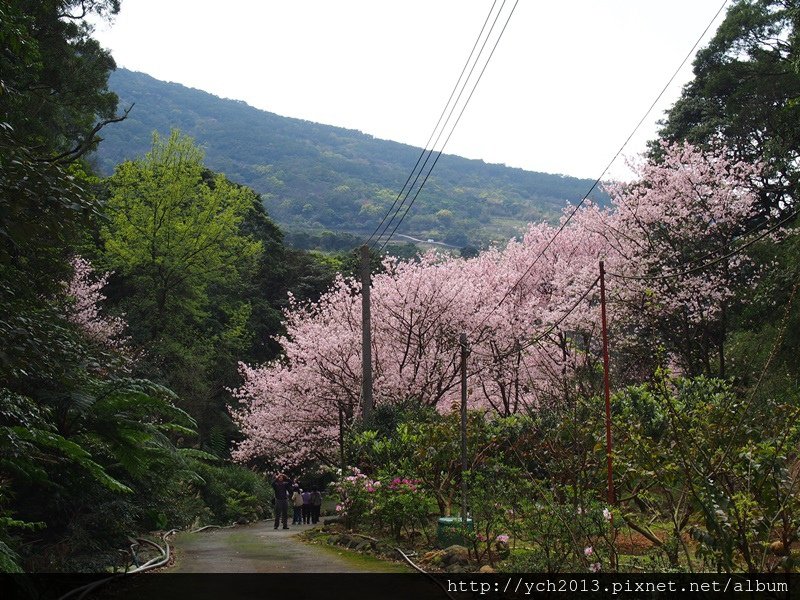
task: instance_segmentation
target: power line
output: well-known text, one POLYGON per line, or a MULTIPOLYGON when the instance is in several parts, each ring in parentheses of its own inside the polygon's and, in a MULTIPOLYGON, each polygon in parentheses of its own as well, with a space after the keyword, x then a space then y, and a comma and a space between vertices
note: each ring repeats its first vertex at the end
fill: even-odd
MULTIPOLYGON (((471 61, 477 47, 482 37, 487 24, 494 10, 497 0, 495 0, 492 5, 486 17, 482 27, 467 59, 444 107, 435 126, 432 131, 413 168, 400 191, 391 206, 387 211, 383 218, 367 240, 366 244, 370 243, 375 235, 384 223, 395 207, 417 169, 423 157, 427 153, 429 154, 432 150, 428 151, 428 147, 431 143, 435 134, 438 129, 447 110, 471 61)), ((498 12, 498 16, 502 10, 506 0, 503 0, 503 4, 498 12)), ((491 28, 488 34, 491 35, 491 28)))
MULTIPOLYGON (((777 230, 783 225, 800 214, 799 209, 763 232, 759 235, 727 253, 711 261, 682 271, 659 275, 645 275, 641 276, 627 275, 609 272, 608 275, 621 279, 634 280, 664 280, 676 278, 681 278, 696 272, 702 271, 724 260, 733 256, 777 230)), ((716 252, 712 251, 697 260, 704 260, 716 252)))
POLYGON ((689 51, 645 113, 595 181, 580 201, 570 213, 550 240, 529 266, 500 300, 494 310, 487 315, 478 327, 482 326, 491 314, 500 307, 521 282, 530 272, 571 220, 597 186, 657 104, 680 71, 692 55, 714 22, 727 4, 729 0, 724 0, 722 4, 689 51))
MULTIPOLYGON (((390 239, 391 239, 415 202, 442 154, 467 107, 500 42, 520 0, 516 0, 495 42, 489 55, 472 87, 469 95, 463 105, 457 119, 452 126, 448 135, 444 143, 438 152, 436 158, 422 181, 410 203, 390 234, 381 247, 381 251, 386 248, 390 239)), ((471 75, 485 47, 505 4, 505 0, 497 14, 495 20, 489 33, 484 41, 480 52, 470 72, 471 75)), ((399 213, 405 201, 398 208, 389 224, 384 230, 379 239, 383 236, 391 223, 399 213)), ((456 108, 455 102, 450 111, 448 118, 445 123, 445 128, 456 108)), ((459 94, 459 98, 467 86, 469 77, 465 81, 461 91, 459 94)), ((437 138, 437 143, 444 132, 444 127, 437 138)), ((410 194, 411 188, 406 192, 406 200, 410 194)), ((418 179, 422 171, 417 176, 418 179)))
MULTIPOLYGON (((582 294, 566 313, 565 313, 545 331, 533 339, 522 345, 515 345, 515 348, 507 352, 498 355, 481 353, 473 350, 473 355, 494 359, 495 361, 512 356, 538 343, 547 337, 569 316, 576 310, 594 288, 600 280, 599 275, 582 294)), ((479 373, 481 369, 471 375, 479 373)))

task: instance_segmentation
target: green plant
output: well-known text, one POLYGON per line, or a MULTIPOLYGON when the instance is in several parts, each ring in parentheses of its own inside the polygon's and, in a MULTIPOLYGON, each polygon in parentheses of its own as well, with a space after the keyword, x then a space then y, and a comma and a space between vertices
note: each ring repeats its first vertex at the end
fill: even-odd
POLYGON ((366 489, 372 495, 371 500, 372 507, 369 514, 372 520, 378 527, 387 526, 395 540, 400 541, 402 531, 405 530, 411 539, 419 531, 426 535, 429 542, 428 523, 429 515, 435 508, 435 503, 430 493, 421 486, 418 480, 386 474, 366 489))

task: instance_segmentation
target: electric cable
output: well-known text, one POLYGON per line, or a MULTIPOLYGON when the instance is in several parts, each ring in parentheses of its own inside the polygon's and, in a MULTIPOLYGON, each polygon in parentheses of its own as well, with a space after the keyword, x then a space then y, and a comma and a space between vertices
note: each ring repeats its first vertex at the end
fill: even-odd
MULTIPOLYGON (((500 300, 494 310, 498 309, 519 284, 530 272, 571 220, 597 186, 657 104, 683 67, 692 55, 715 21, 730 0, 724 0, 717 11, 689 51, 645 113, 595 181, 577 205, 573 209, 547 244, 536 257, 530 265, 500 300)), ((488 318, 493 313, 489 313, 484 320, 488 318)), ((479 326, 483 325, 483 321, 479 326)))
MULTIPOLYGON (((495 42, 489 55, 472 87, 471 91, 464 104, 443 145, 438 151, 436 158, 424 178, 402 216, 395 226, 391 233, 382 245, 380 251, 384 250, 413 205, 419 195, 447 145, 455 129, 464 113, 494 54, 518 5, 520 0, 516 0, 495 42)), ((377 238, 380 240, 402 208, 411 191, 409 188, 404 200, 395 212, 393 217, 384 229, 384 232, 377 238)), ((445 127, 455 110, 457 104, 454 104, 445 123, 445 127)), ((502 11, 502 7, 496 16, 490 34, 502 11)), ((465 81, 459 97, 469 83, 465 81)), ((489 38, 488 35, 481 49, 481 54, 489 38)), ((470 71, 470 75, 477 64, 477 59, 470 71)), ((437 138, 437 143, 444 131, 444 127, 437 138)), ((417 177, 417 180, 422 173, 422 169, 417 177)))
MULTIPOLYGON (((433 139, 449 106, 470 63, 488 22, 494 10, 497 0, 494 0, 476 40, 456 82, 433 130, 432 131, 413 168, 400 191, 381 221, 372 233, 365 243, 369 244, 375 235, 380 229, 395 207, 417 169, 425 153, 429 153, 428 147, 433 139)), ((498 15, 502 10, 506 0, 503 0, 503 4, 498 12, 498 15)), ((480 56, 479 52, 476 63, 480 56)))
MULTIPOLYGON (((657 275, 645 275, 639 276, 618 274, 620 273, 607 272, 608 275, 619 279, 634 280, 646 280, 650 281, 659 280, 664 280, 676 278, 681 278, 696 272, 702 271, 724 260, 733 256, 771 234, 800 213, 799 209, 763 232, 754 238, 749 240, 731 251, 708 262, 679 272, 657 275)), ((704 260, 715 253, 713 250, 697 260, 704 260)), ((756 231, 752 231, 744 236, 749 235, 756 231)))

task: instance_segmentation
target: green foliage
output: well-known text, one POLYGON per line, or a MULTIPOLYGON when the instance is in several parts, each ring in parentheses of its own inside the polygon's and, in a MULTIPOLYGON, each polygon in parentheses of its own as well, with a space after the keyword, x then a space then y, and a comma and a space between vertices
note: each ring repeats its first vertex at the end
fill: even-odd
POLYGON ((510 560, 504 564, 504 569, 513 572, 536 572, 557 573, 584 572, 588 570, 608 570, 610 566, 610 554, 613 550, 611 545, 609 520, 603 514, 603 505, 596 502, 590 502, 586 505, 577 507, 560 502, 554 494, 546 490, 538 490, 535 502, 527 503, 518 513, 519 524, 517 538, 525 544, 525 548, 513 553, 510 560))
POLYGON ((240 277, 252 268, 252 259, 260 254, 262 245, 239 232, 246 213, 252 209, 252 191, 230 184, 222 175, 205 182, 202 151, 187 138, 174 131, 167 141, 155 136, 152 150, 145 158, 120 165, 111 180, 111 196, 107 202, 108 223, 103 232, 108 263, 131 281, 138 298, 137 321, 146 324, 150 341, 158 341, 171 322, 179 319, 177 327, 189 325, 203 317, 207 309, 208 288, 215 283, 240 277))
POLYGON ((766 166, 765 176, 758 186, 765 210, 787 209, 795 204, 798 192, 797 148, 800 144, 800 77, 798 37, 798 3, 794 0, 738 0, 729 8, 726 17, 707 47, 698 52, 694 62, 694 79, 685 87, 681 97, 670 110, 660 137, 669 140, 685 139, 694 143, 706 144, 724 142, 738 159, 750 162, 763 162, 766 166))
POLYGON ((91 30, 82 17, 92 12, 101 16, 115 15, 119 9, 119 0, 20 0, 12 3, 4 3, 0 10, 0 34, 3 50, 0 57, 0 120, 12 127, 19 141, 36 148, 40 156, 56 155, 61 158, 75 158, 98 142, 93 129, 96 118, 107 119, 113 116, 118 97, 107 89, 108 75, 115 67, 113 59, 91 36, 91 30))
POLYGON ((337 512, 344 520, 345 526, 350 529, 355 529, 364 523, 368 514, 372 508, 372 499, 371 495, 375 489, 375 482, 357 468, 353 468, 351 474, 346 475, 342 474, 342 479, 331 486, 340 499, 336 507, 337 512))
POLYGON ((273 492, 267 481, 261 476, 240 465, 228 464, 212 464, 196 461, 194 466, 201 479, 195 487, 210 513, 203 520, 202 516, 200 521, 206 520, 211 523, 224 524, 239 522, 247 522, 268 516, 273 496, 273 492))
MULTIPOLYGON (((59 538, 68 543, 71 555, 122 544, 129 535, 152 525, 147 516, 147 504, 160 504, 164 498, 154 498, 155 492, 168 494, 170 479, 185 477, 187 466, 176 452, 168 437, 176 432, 193 435, 192 420, 172 405, 174 394, 148 381, 126 379, 98 380, 89 379, 81 390, 49 398, 46 405, 3 389, 0 418, 0 481, 4 482, 0 503, 0 517, 4 509, 13 511, 17 519, 0 518, 0 541, 5 543, 28 539, 31 524, 44 531, 36 535, 50 542, 59 538)), ((33 569, 83 568, 54 549, 42 551, 37 557, 24 556, 26 563, 33 569)))
POLYGON ((653 383, 627 389, 616 396, 613 409, 617 434, 615 462, 617 466, 619 490, 627 497, 625 520, 663 549, 673 567, 678 567, 678 552, 682 552, 690 569, 699 567, 695 562, 699 559, 705 568, 728 571, 746 570, 752 572, 793 568, 788 556, 780 558, 770 552, 770 545, 776 541, 786 548, 796 539, 800 518, 794 449, 800 440, 800 427, 797 422, 800 406, 796 392, 790 396, 766 398, 756 402, 753 392, 737 393, 726 382, 700 377, 692 379, 662 377, 653 383), (661 541, 641 522, 654 516, 671 524, 671 539, 661 541), (689 549, 682 535, 688 529, 699 547, 696 553, 689 549))
POLYGON ((514 536, 515 540, 521 536, 517 516, 522 515, 533 497, 533 484, 523 471, 517 467, 510 466, 501 454, 497 459, 469 472, 467 476, 467 502, 474 529, 471 539, 475 555, 479 560, 493 563, 500 557, 498 553, 507 554, 508 542, 498 542, 498 536, 514 536))
POLYGON ((771 264, 771 268, 767 269, 754 290, 732 316, 732 331, 728 344, 728 355, 731 372, 736 374, 737 380, 748 386, 757 386, 758 398, 777 395, 796 388, 797 374, 800 370, 800 313, 797 309, 797 283, 800 279, 800 240, 794 227, 787 231, 780 244, 768 243, 754 248, 752 254, 755 261, 760 264, 771 264))
MULTIPOLYGON (((419 153, 418 148, 376 139, 358 132, 279 116, 254 109, 241 102, 223 100, 206 93, 158 81, 146 75, 120 69, 113 74, 110 83, 125 105, 137 103, 126 122, 108 131, 97 155, 103 171, 110 172, 116 164, 146 150, 153 129, 163 134, 176 127, 192 136, 207 148, 208 165, 259 192, 269 213, 282 225, 301 232, 328 231, 333 234, 311 234, 304 240, 292 233, 286 241, 300 247, 342 252, 356 246, 373 231, 394 201, 419 153), (343 232, 357 235, 353 243, 338 239, 343 232)), ((434 238, 460 248, 470 241, 477 243, 506 239, 520 232, 527 222, 557 217, 567 201, 575 202, 588 191, 591 181, 525 171, 452 156, 443 156, 400 232, 409 232, 422 239, 434 238)), ((605 196, 600 192, 593 197, 602 200, 605 196)))
MULTIPOLYGON (((376 473, 385 468, 416 480, 433 495, 442 516, 449 516, 461 490, 461 469, 460 416, 457 411, 443 415, 426 408, 402 408, 379 407, 370 429, 353 431, 349 444, 351 458, 370 472, 376 473)), ((490 421, 480 411, 469 411, 467 429, 468 463, 470 470, 487 468, 507 452, 523 426, 523 420, 518 417, 502 418, 490 421)))
POLYGON ((145 158, 121 164, 110 181, 110 194, 106 209, 108 220, 102 231, 105 262, 117 272, 122 295, 120 306, 128 314, 132 342, 148 349, 147 358, 140 362, 140 371, 156 377, 176 391, 198 420, 204 440, 213 426, 222 426, 219 389, 234 382, 227 378, 251 341, 253 306, 248 300, 257 294, 247 283, 258 268, 264 244, 279 244, 279 235, 270 222, 248 216, 258 209, 254 192, 205 171, 201 150, 189 139, 174 131, 166 141, 155 135, 152 150, 145 158))
MULTIPOLYGON (((0 540, 0 573, 22 573, 23 571, 18 563, 19 557, 7 544, 0 540)), ((6 525, 0 525, 4 530, 6 525)))
POLYGON ((417 480, 401 477, 389 471, 383 471, 378 478, 379 485, 373 488, 371 500, 372 506, 370 512, 371 521, 379 528, 388 528, 395 540, 400 541, 404 529, 409 539, 413 539, 418 530, 428 535, 429 521, 429 516, 436 507, 433 497, 417 480))

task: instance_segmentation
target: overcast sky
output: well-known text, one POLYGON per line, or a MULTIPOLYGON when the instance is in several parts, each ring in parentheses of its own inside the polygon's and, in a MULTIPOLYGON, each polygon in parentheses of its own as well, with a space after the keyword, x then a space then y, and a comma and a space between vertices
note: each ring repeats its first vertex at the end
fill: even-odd
MULTIPOLYGON (((119 66, 235 99, 274 113, 359 130, 372 135, 424 147, 493 5, 492 0, 225 0, 123 0, 121 12, 111 25, 100 24, 94 35, 111 51, 119 66)), ((722 0, 520 0, 506 30, 445 151, 454 154, 531 170, 594 178, 598 177, 722 5, 722 0)), ((655 137, 657 123, 691 77, 690 60, 624 152, 628 157, 643 151, 647 140, 655 137)), ((508 0, 498 20, 497 32, 505 21, 515 0, 508 0)), ((625 177, 624 162, 618 161, 609 174, 625 177)), ((704 38, 703 47, 724 17, 724 10, 704 38)), ((486 45, 486 56, 495 42, 496 32, 486 45)), ((503 1, 496 1, 492 20, 503 1)))

